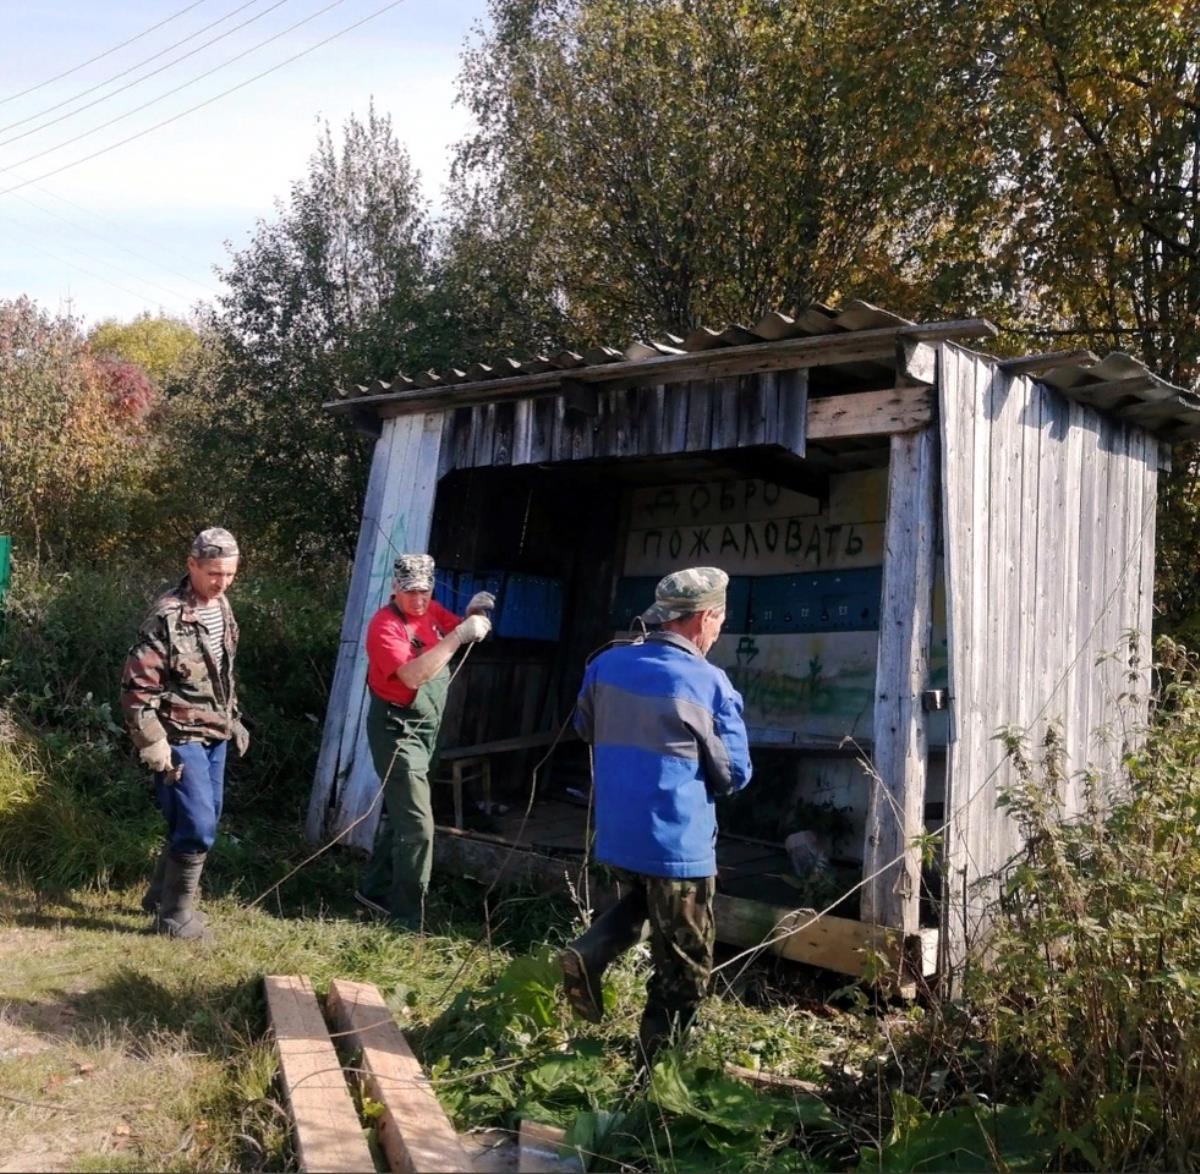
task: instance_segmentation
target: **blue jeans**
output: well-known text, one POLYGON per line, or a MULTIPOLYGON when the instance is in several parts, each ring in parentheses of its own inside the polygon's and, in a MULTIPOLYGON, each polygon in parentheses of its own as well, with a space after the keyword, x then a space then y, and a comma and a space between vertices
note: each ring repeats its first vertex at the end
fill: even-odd
POLYGON ((166 820, 168 848, 172 855, 181 856, 207 853, 214 843, 223 804, 224 775, 228 742, 223 741, 172 744, 172 761, 184 767, 178 782, 166 783, 161 773, 155 775, 155 794, 157 803, 166 820))

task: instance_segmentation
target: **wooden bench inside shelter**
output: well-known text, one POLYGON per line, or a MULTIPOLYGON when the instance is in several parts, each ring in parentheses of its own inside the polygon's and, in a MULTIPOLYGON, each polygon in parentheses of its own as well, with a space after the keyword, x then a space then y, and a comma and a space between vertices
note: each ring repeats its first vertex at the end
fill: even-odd
POLYGON ((564 733, 560 739, 558 731, 543 731, 483 742, 468 746, 439 750, 436 781, 450 784, 453 789, 454 823, 455 830, 463 830, 463 788, 465 783, 480 783, 485 810, 491 810, 491 760, 495 755, 552 746, 556 740, 563 741, 574 737, 573 732, 564 733))

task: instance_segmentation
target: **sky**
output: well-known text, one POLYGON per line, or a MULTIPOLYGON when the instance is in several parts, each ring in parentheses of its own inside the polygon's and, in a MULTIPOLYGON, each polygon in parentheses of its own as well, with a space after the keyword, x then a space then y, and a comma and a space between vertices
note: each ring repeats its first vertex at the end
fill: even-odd
POLYGON ((364 114, 370 101, 390 116, 436 209, 447 177, 451 146, 470 130, 470 117, 454 100, 461 48, 487 14, 484 0, 0 0, 0 263, 0 299, 28 295, 49 311, 73 313, 89 325, 109 317, 124 321, 144 312, 186 316, 198 301, 211 300, 221 287, 214 269, 246 242, 305 171, 324 119, 337 129, 351 113, 364 114))

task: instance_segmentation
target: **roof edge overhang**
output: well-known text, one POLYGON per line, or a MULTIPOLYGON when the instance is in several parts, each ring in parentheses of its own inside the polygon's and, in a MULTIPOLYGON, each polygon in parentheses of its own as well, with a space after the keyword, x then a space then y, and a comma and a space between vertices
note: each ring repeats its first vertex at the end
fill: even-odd
POLYGON ((615 351, 613 360, 573 367, 427 386, 412 386, 326 402, 323 407, 330 412, 371 411, 382 417, 463 407, 557 394, 565 387, 605 384, 652 385, 871 360, 905 363, 908 352, 920 344, 995 337, 999 329, 985 318, 927 322, 722 347, 674 354, 654 354, 630 359, 615 351))

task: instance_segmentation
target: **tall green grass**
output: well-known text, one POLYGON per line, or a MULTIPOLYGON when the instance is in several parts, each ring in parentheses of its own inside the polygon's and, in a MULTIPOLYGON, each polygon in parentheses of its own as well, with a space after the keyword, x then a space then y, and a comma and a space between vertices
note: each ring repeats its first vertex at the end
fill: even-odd
MULTIPOLYGON (((122 729, 119 708, 119 680, 124 657, 152 600, 177 577, 137 564, 23 572, 17 577, 0 634, 0 696, 9 736, 0 737, 0 868, 16 870, 33 884, 83 888, 126 883, 144 873, 162 832, 146 775, 122 729)), ((227 776, 225 831, 210 876, 247 893, 279 875, 279 864, 302 848, 298 824, 307 805, 340 625, 343 590, 336 574, 320 583, 246 575, 236 583, 231 597, 243 632, 238 667, 240 702, 253 736, 246 759, 231 759, 227 776)))

